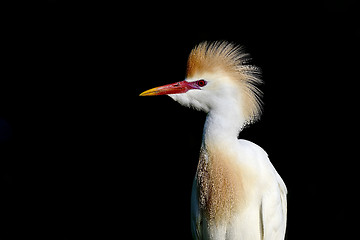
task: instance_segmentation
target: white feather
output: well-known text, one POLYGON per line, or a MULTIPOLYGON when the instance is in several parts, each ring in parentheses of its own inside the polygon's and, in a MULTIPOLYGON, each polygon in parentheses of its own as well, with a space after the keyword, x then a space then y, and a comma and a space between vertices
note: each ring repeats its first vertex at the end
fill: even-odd
MULTIPOLYGON (((235 240, 235 239, 248 240, 283 240, 285 235, 286 223, 286 187, 283 181, 271 163, 265 151, 255 144, 245 140, 238 140, 234 146, 228 146, 234 148, 238 156, 234 161, 233 165, 241 166, 242 171, 246 171, 247 176, 252 179, 246 182, 245 190, 247 189, 245 205, 233 210, 231 218, 218 225, 214 224, 209 224, 204 213, 199 206, 199 202, 197 177, 196 175, 193 184, 191 202, 191 226, 194 239, 235 240)), ((245 201, 242 199, 237 199, 237 201, 245 201)))

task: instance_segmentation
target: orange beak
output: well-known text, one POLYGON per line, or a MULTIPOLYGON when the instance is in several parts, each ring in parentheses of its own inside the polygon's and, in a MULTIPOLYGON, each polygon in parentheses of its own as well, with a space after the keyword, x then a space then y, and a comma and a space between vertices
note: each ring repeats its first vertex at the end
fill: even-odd
POLYGON ((166 85, 150 89, 141 93, 140 96, 155 96, 162 95, 175 94, 184 93, 192 89, 200 89, 196 83, 192 82, 188 82, 184 80, 185 81, 182 81, 166 85))

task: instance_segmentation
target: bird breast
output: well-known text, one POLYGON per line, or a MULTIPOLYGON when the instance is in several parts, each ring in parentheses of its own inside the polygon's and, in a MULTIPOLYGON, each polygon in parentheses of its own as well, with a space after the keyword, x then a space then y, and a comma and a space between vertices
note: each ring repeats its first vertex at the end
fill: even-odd
POLYGON ((205 146, 201 150, 196 176, 197 180, 199 207, 206 217, 209 223, 215 223, 229 219, 233 213, 246 203, 246 193, 244 183, 244 175, 242 170, 235 160, 236 160, 236 155, 219 148, 210 148, 205 146))

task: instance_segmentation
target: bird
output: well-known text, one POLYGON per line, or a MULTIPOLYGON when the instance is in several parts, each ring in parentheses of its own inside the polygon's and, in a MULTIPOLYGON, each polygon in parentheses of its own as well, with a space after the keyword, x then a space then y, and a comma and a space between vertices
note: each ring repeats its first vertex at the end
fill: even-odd
POLYGON ((263 83, 260 68, 250 64, 251 59, 242 46, 225 40, 219 41, 202 41, 192 49, 188 57, 185 80, 150 89, 141 93, 140 96, 150 96, 167 95, 180 104, 207 113, 203 131, 198 163, 192 186, 191 199, 191 230, 193 239, 225 240, 281 240, 285 238, 287 219, 287 189, 284 182, 270 161, 266 152, 259 146, 247 140, 238 138, 244 128, 258 120, 263 110, 262 92, 258 86, 263 83))

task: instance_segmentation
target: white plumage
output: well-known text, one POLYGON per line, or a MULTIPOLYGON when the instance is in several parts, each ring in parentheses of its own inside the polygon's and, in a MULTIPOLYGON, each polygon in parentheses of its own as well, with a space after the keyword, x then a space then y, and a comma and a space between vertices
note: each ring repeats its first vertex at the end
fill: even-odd
POLYGON ((259 69, 247 64, 247 54, 243 53, 241 48, 230 43, 223 41, 222 42, 202 43, 193 49, 189 56, 186 80, 145 91, 140 96, 162 95, 166 94, 181 104, 207 112, 198 166, 194 180, 191 199, 191 227, 194 239, 233 240, 283 240, 285 235, 287 207, 286 196, 287 192, 285 184, 271 163, 265 151, 260 147, 246 140, 238 140, 238 135, 243 127, 259 118, 261 111, 260 90, 255 86, 262 81, 258 78, 259 69))

